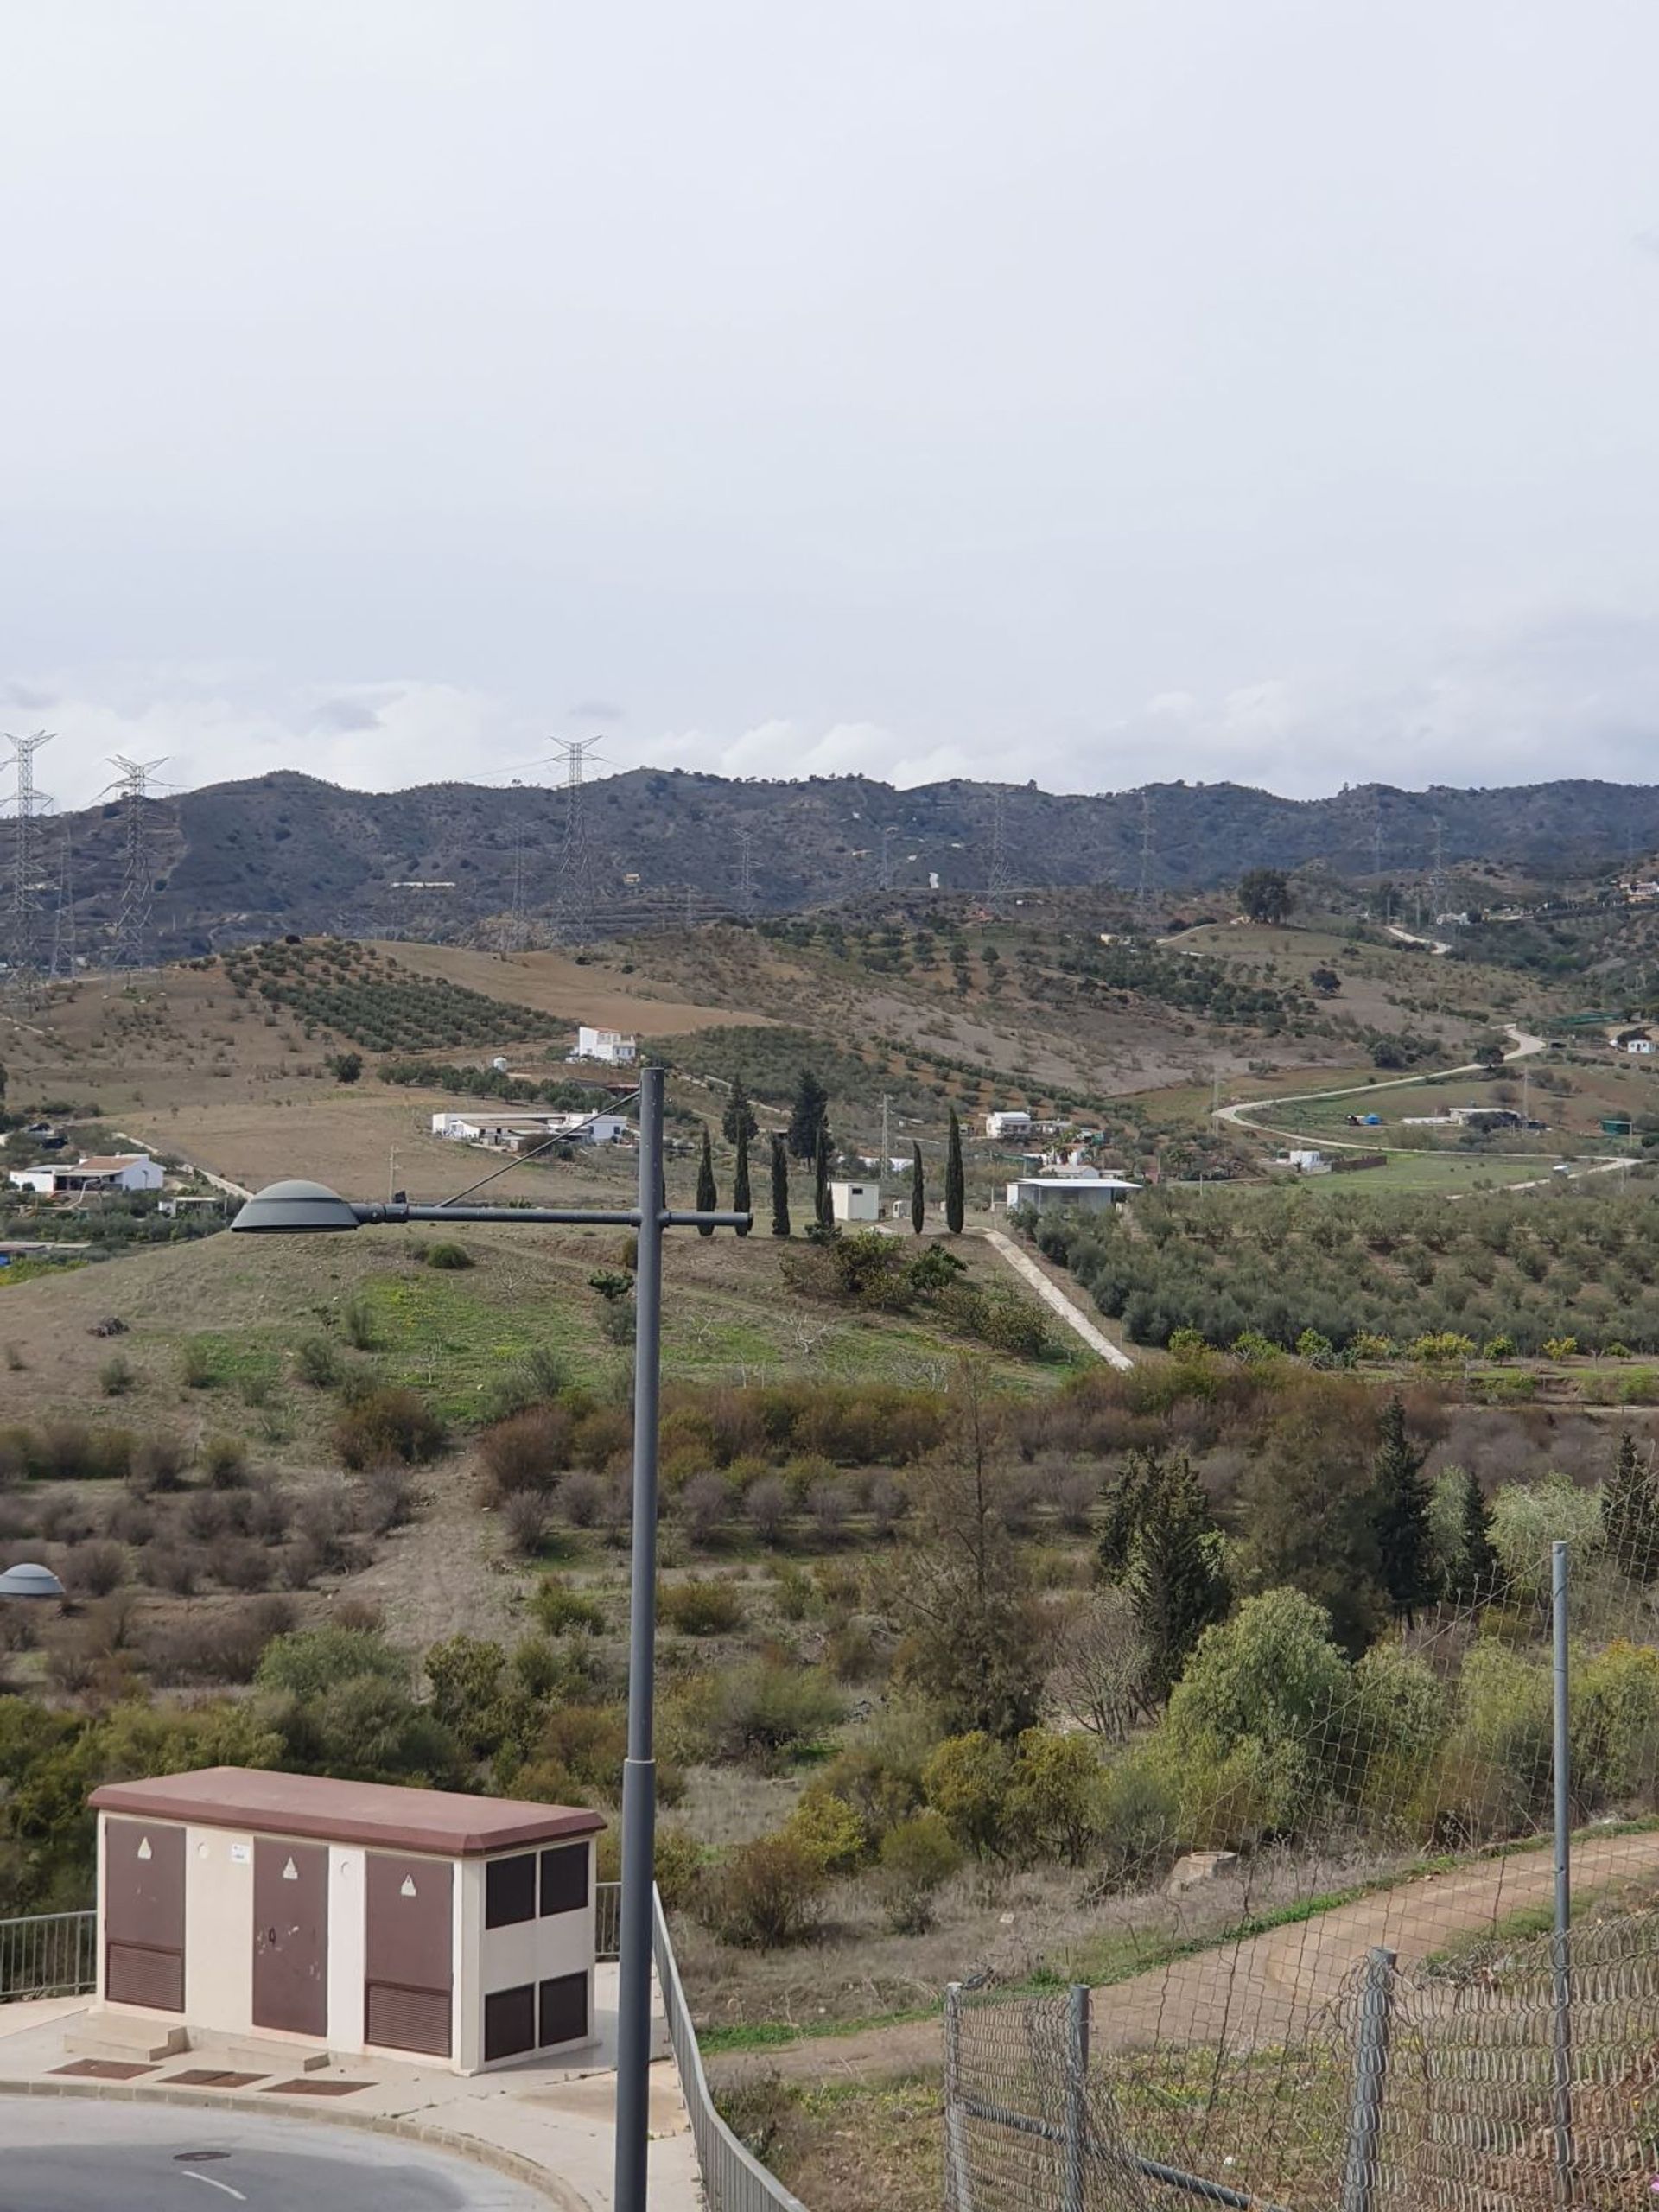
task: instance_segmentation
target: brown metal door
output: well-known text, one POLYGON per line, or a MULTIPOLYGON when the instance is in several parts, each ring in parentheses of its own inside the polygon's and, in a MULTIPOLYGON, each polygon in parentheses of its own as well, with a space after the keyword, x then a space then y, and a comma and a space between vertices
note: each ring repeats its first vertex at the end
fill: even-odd
POLYGON ((316 2036, 327 2034, 327 1846, 256 1838, 254 1847, 254 1944, 251 2018, 256 2026, 316 2036))
POLYGON ((105 1993, 107 2000, 181 2012, 184 2005, 185 1835, 182 1827, 110 1818, 105 1823, 105 1993))
POLYGON ((366 1856, 365 2041, 376 2045, 444 2056, 450 2056, 453 1977, 453 1864, 442 1860, 371 1851, 366 1856))

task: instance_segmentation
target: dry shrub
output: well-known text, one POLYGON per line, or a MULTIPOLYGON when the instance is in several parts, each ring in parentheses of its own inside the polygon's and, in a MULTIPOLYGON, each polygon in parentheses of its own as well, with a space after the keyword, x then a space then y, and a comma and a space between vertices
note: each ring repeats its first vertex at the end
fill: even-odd
POLYGON ((522 1491, 545 1494, 553 1491, 562 1472, 572 1464, 574 1421, 568 1408, 557 1403, 537 1406, 496 1424, 482 1437, 480 1455, 493 1498, 498 1503, 522 1491))
POLYGON ((149 1542, 156 1532, 156 1516, 154 1509, 140 1497, 129 1494, 115 1501, 105 1517, 105 1527, 106 1535, 118 1541, 130 1546, 142 1547, 149 1542))
POLYGON ((66 1586, 77 1593, 95 1598, 106 1598, 122 1584, 127 1574, 127 1556, 123 1545, 105 1540, 82 1544, 71 1554, 66 1564, 66 1586))
POLYGON ((562 1479, 556 1491, 556 1507, 573 1528, 588 1529, 595 1525, 602 1515, 608 1486, 601 1477, 589 1470, 573 1470, 562 1479))
POLYGON ((524 1557, 534 1557, 546 1542, 551 1522, 551 1504, 547 1496, 535 1489, 521 1489, 507 1493, 501 1508, 502 1521, 513 1549, 524 1557))
POLYGON ((168 1536, 158 1537, 145 1547, 141 1561, 142 1577, 150 1586, 179 1597, 192 1597, 199 1588, 206 1573, 206 1563, 200 1547, 168 1536))
POLYGON ((193 1492, 185 1501, 180 1517, 186 1535, 197 1542, 208 1542, 226 1533, 232 1525, 230 1503, 222 1495, 210 1491, 193 1492))
POLYGON ((81 1544, 93 1534, 95 1523, 87 1509, 77 1497, 60 1495, 42 1500, 35 1516, 39 1533, 49 1541, 67 1546, 81 1544))
POLYGON ((759 1539, 766 1545, 774 1546, 781 1541, 788 1522, 790 1508, 787 1488, 779 1476, 766 1476, 751 1484, 745 1499, 745 1510, 759 1539))
POLYGON ((417 1489, 407 1469, 392 1464, 373 1468, 359 1488, 362 1523, 371 1534, 381 1537, 408 1523, 414 1516, 418 1499, 417 1489))
POLYGON ((874 1532, 878 1538, 887 1538, 909 1509, 909 1496, 904 1486, 890 1474, 878 1471, 869 1481, 867 1490, 867 1500, 874 1532))
POLYGON ((802 1941, 817 1926, 828 1880, 819 1856, 798 1838, 782 1832, 762 1837, 732 1852, 725 1864, 702 1883, 698 1910, 706 1924, 726 1942, 764 1952, 802 1941))
POLYGON ((431 1407, 415 1390, 396 1386, 380 1386, 366 1391, 340 1412, 334 1427, 334 1447, 342 1465, 353 1471, 391 1464, 422 1465, 435 1457, 446 1441, 443 1423, 431 1407))
POLYGON ((728 1518, 732 1500, 728 1482, 721 1474, 707 1470, 691 1477, 682 1490, 677 1502, 678 1512, 690 1542, 705 1547, 718 1535, 728 1518))
POLYGON ((63 1694, 79 1697, 91 1688, 99 1673, 99 1660, 83 1630, 66 1625, 51 1635, 45 1642, 47 1678, 53 1688, 63 1694))
POLYGON ((214 1579, 227 1589, 247 1592, 256 1592, 268 1590, 278 1561, 266 1547, 251 1539, 229 1534, 216 1540, 208 1550, 208 1567, 214 1579))
POLYGON ((744 1617, 741 1593, 733 1581, 724 1579, 690 1577, 677 1583, 664 1585, 658 1593, 658 1611, 665 1624, 687 1636, 702 1637, 732 1633, 741 1626, 744 1617))
POLYGON ((245 1448, 239 1439, 220 1434, 207 1438, 200 1452, 200 1464, 211 1485, 217 1490, 232 1490, 241 1487, 247 1475, 245 1448))
POLYGON ((152 1435, 139 1441, 134 1448, 130 1482, 143 1494, 175 1490, 180 1487, 187 1458, 183 1446, 175 1436, 152 1435))
POLYGON ((335 1484, 308 1493, 297 1505, 295 1519, 301 1542, 310 1547, 321 1562, 320 1571, 347 1572, 359 1561, 362 1548, 353 1541, 359 1528, 357 1501, 343 1484, 335 1484))
POLYGON ((294 1507, 289 1494, 268 1478, 256 1484, 246 1496, 247 1534, 266 1545, 278 1545, 286 1540, 292 1523, 294 1507))
POLYGON ((155 1635, 147 1644, 147 1656, 152 1678, 160 1685, 238 1684, 251 1681, 265 1645, 292 1624, 292 1610, 283 1599, 263 1599, 253 1605, 200 1615, 155 1635))

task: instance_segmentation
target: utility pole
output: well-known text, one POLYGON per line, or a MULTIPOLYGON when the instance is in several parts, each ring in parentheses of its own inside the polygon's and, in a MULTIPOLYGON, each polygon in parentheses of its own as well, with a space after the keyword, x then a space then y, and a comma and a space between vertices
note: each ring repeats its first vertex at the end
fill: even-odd
POLYGON ((52 734, 41 729, 27 737, 6 736, 12 751, 14 826, 10 910, 7 946, 8 981, 28 996, 32 995, 35 980, 37 902, 35 825, 46 796, 36 790, 33 764, 36 752, 52 741, 52 734))
POLYGON ((884 1093, 881 1101, 880 1154, 877 1176, 878 1209, 880 1212, 884 1196, 883 1186, 888 1169, 890 1155, 889 1123, 889 1096, 884 1093))

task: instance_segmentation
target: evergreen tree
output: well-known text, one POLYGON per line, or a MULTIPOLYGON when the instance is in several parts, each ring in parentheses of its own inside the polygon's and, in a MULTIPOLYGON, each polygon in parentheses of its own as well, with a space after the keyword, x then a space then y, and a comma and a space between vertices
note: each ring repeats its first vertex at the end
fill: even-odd
MULTIPOLYGON (((719 1202, 712 1158, 710 1134, 706 1124, 702 1129, 702 1149, 696 1186, 696 1206, 699 1212, 717 1210, 719 1202)), ((699 1235, 711 1237, 715 1232, 711 1224, 699 1227, 699 1235)))
POLYGON ((789 1238, 792 1232, 790 1210, 787 1153, 785 1136, 775 1133, 771 1139, 772 1232, 775 1237, 789 1238))
POLYGON ((1659 1484, 1656 1482, 1651 1449, 1644 1454, 1628 1429, 1620 1435, 1611 1473, 1602 1491, 1600 1509, 1603 1547, 1611 1561, 1623 1573, 1644 1585, 1659 1579, 1659 1484))
POLYGON ((815 1215, 817 1225, 827 1230, 833 1226, 834 1214, 830 1186, 830 1170, 831 1163, 831 1146, 827 1121, 820 1120, 814 1157, 815 1193, 815 1215))
POLYGON ((919 1236, 924 1231, 925 1220, 925 1188, 924 1169, 918 1143, 912 1141, 912 1160, 911 1181, 910 1212, 913 1233, 919 1236))
POLYGON ((1148 1659, 1147 1684, 1154 1695, 1167 1698, 1204 1630, 1225 1616, 1232 1599, 1224 1566, 1224 1541, 1201 1486, 1185 1454, 1167 1458, 1148 1454, 1146 1497, 1129 1569, 1128 1586, 1148 1659))
MULTIPOLYGON (((746 1213, 752 1210, 751 1180, 749 1160, 749 1132, 740 1124, 735 1143, 736 1150, 733 1199, 733 1211, 746 1213)), ((736 1233, 741 1238, 750 1234, 750 1225, 745 1224, 737 1230, 736 1233)))
POLYGON ((1380 1578, 1395 1613, 1413 1623, 1417 1609, 1432 1601, 1436 1592, 1431 1515, 1432 1489, 1422 1471, 1427 1452, 1414 1445, 1408 1431, 1403 1403, 1396 1393, 1384 1407, 1380 1423, 1380 1441, 1374 1463, 1371 1507, 1380 1578))
POLYGON ((828 1097, 825 1089, 810 1070, 802 1070, 787 1135, 788 1151, 798 1160, 806 1163, 814 1160, 817 1147, 819 1133, 827 1125, 828 1097))
POLYGON ((728 1143, 736 1146, 741 1139, 752 1140, 759 1134, 759 1123, 741 1078, 734 1077, 731 1082, 728 1099, 722 1116, 722 1134, 728 1143))
POLYGON ((1485 1602, 1497 1594, 1500 1580, 1498 1559, 1491 1536, 1491 1510, 1475 1477, 1466 1470, 1459 1469, 1457 1522, 1460 1538, 1457 1557, 1448 1567, 1446 1593, 1453 1602, 1465 1606, 1485 1602))
POLYGON ((956 1110, 950 1109, 944 1189, 944 1200, 947 1226, 951 1234, 960 1234, 963 1225, 965 1208, 965 1179, 963 1158, 961 1126, 956 1110))

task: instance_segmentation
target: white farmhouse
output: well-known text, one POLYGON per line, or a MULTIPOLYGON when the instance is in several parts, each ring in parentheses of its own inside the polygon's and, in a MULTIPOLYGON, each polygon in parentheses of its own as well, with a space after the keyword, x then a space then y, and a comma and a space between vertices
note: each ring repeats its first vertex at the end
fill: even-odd
POLYGON ((633 1065, 638 1055, 637 1038, 613 1029, 602 1028, 579 1024, 575 1047, 567 1057, 572 1060, 594 1061, 611 1065, 633 1065))
POLYGON ((14 1186, 51 1197, 91 1192, 143 1192, 158 1191, 164 1185, 164 1172, 160 1164, 145 1154, 82 1157, 79 1161, 10 1171, 7 1180, 14 1186))
POLYGON ((842 1223, 875 1223, 880 1218, 880 1192, 877 1183, 832 1180, 829 1185, 834 1220, 842 1223))
POLYGON ((1010 1212, 1024 1209, 1038 1212, 1066 1211, 1101 1211, 1124 1203, 1142 1186, 1129 1179, 1107 1176, 1066 1174, 1043 1174, 1022 1177, 1007 1184, 1006 1203, 1010 1212))
POLYGON ((1027 1135, 1033 1126, 1031 1114, 1023 1109, 990 1112, 984 1118, 984 1132, 987 1138, 993 1139, 1027 1135))

